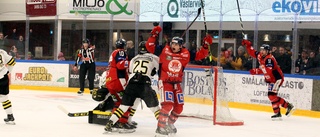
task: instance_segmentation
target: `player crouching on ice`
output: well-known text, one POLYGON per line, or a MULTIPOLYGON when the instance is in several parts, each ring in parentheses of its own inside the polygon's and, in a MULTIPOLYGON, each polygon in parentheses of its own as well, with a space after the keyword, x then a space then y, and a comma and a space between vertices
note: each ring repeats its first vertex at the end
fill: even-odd
POLYGON ((257 58, 260 64, 259 68, 254 68, 250 70, 250 74, 255 75, 259 74, 263 74, 265 79, 265 82, 268 83, 268 97, 272 105, 272 106, 274 113, 274 115, 270 117, 274 120, 279 119, 280 121, 282 116, 280 110, 280 106, 287 109, 285 115, 289 117, 293 112, 295 108, 292 104, 288 102, 284 99, 279 96, 278 95, 278 91, 284 80, 284 76, 283 73, 274 57, 270 52, 270 46, 266 44, 263 44, 260 48, 260 52, 256 51, 252 46, 251 42, 247 40, 243 40, 241 45, 245 45, 248 52, 253 58, 257 58))

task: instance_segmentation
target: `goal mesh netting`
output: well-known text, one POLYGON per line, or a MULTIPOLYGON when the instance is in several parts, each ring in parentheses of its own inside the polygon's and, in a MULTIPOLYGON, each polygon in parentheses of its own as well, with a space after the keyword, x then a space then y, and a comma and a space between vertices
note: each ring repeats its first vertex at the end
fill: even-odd
POLYGON ((229 109, 228 104, 232 96, 232 92, 228 91, 225 78, 223 76, 223 71, 222 67, 217 67, 215 66, 211 68, 208 66, 199 69, 185 70, 185 76, 183 84, 185 95, 185 102, 184 109, 181 115, 183 117, 191 117, 203 119, 213 120, 213 124, 216 125, 234 126, 243 125, 244 122, 235 118, 231 113, 229 109))

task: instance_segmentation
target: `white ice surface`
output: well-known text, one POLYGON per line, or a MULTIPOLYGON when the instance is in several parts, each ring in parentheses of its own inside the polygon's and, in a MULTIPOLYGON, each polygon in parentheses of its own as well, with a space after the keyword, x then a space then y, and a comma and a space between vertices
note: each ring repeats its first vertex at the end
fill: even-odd
MULTIPOLYGON (((57 105, 61 105, 71 112, 79 112, 91 110, 99 103, 91 99, 91 95, 87 94, 83 96, 79 96, 75 93, 54 92, 22 90, 11 90, 10 93, 9 98, 12 102, 14 115, 16 120, 16 125, 7 125, 0 119, 0 136, 3 137, 111 137, 153 137, 155 132, 157 122, 150 110, 145 107, 141 110, 140 106, 133 119, 139 124, 135 133, 127 134, 103 134, 104 130, 104 125, 90 124, 88 122, 88 117, 69 117, 64 113, 58 109, 57 105)), ((320 119, 295 116, 294 115, 288 118, 283 116, 283 121, 271 121, 270 119, 271 113, 243 110, 235 109, 231 109, 233 115, 237 118, 243 120, 245 124, 242 126, 213 126, 212 121, 189 118, 180 118, 175 124, 178 130, 178 132, 175 137, 260 137, 320 137, 320 119)), ((0 109, 0 118, 3 119, 6 115, 3 109, 0 109)))

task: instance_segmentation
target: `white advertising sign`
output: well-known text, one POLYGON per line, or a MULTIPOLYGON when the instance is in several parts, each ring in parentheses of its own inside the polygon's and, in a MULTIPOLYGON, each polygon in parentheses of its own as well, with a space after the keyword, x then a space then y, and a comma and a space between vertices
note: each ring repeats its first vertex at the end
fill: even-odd
POLYGON ((134 0, 129 1, 125 0, 69 0, 70 6, 69 5, 70 10, 70 13, 90 14, 103 14, 122 15, 126 15, 130 16, 134 14, 135 8, 136 7, 135 5, 136 1, 134 0))
MULTIPOLYGON (((267 105, 271 105, 267 95, 268 93, 268 87, 264 80, 264 77, 261 75, 239 74, 231 73, 224 73, 224 80, 222 81, 225 85, 225 93, 229 101, 234 102, 238 102, 252 104, 267 105)), ((311 110, 312 92, 312 79, 293 78, 289 78, 285 77, 285 80, 278 93, 279 96, 290 102, 294 104, 298 109, 311 110)), ((212 89, 210 81, 203 69, 198 69, 186 68, 184 75, 184 80, 183 85, 185 96, 190 97, 199 98, 203 98, 212 99, 212 89)))
MULTIPOLYGON (((239 0, 239 5, 240 11, 243 21, 255 21, 257 15, 258 17, 258 21, 294 21, 296 16, 296 21, 320 21, 320 0, 239 0)), ((161 16, 163 16, 163 21, 166 22, 187 21, 187 17, 189 21, 193 20, 197 13, 198 8, 201 7, 201 0, 140 0, 140 21, 145 22, 159 21, 161 16)), ((239 21, 239 15, 238 8, 236 0, 204 0, 204 7, 205 11, 206 21, 220 21, 220 14, 222 17, 222 21, 239 21)), ((197 21, 203 21, 202 11, 197 21)))
POLYGON ((64 87, 68 87, 69 80, 68 79, 68 75, 69 65, 67 64, 55 64, 35 63, 29 63, 17 62, 13 69, 12 73, 11 74, 11 83, 15 85, 19 85, 40 86, 49 86, 64 87))
MULTIPOLYGON (((237 74, 225 73, 224 76, 226 78, 228 90, 234 91, 234 98, 233 98, 235 102, 240 102, 254 104, 267 105, 271 104, 268 98, 268 87, 264 80, 264 77, 261 75, 255 75, 237 74)), ((290 102, 294 104, 297 108, 307 110, 311 110, 312 92, 312 79, 292 78, 285 78, 283 84, 279 90, 278 95, 290 102)))

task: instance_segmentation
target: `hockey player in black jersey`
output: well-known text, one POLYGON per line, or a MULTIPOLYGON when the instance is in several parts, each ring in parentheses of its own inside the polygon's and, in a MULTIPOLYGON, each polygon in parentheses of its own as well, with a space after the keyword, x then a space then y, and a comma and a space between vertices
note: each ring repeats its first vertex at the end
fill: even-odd
POLYGON ((158 119, 160 107, 159 109, 159 102, 155 90, 152 89, 151 84, 151 79, 156 73, 159 67, 159 58, 153 54, 148 52, 145 46, 145 42, 141 42, 139 45, 139 54, 133 58, 130 62, 129 69, 129 77, 128 84, 125 89, 121 104, 119 108, 115 110, 115 111, 106 125, 105 131, 109 132, 113 132, 118 131, 124 133, 133 132, 135 130, 125 124, 127 123, 121 123, 121 121, 117 121, 117 119, 120 119, 126 111, 130 110, 129 107, 133 105, 132 109, 139 105, 140 97, 146 104, 149 109, 153 112, 156 119, 158 119))
POLYGON ((3 108, 7 114, 7 118, 4 119, 4 121, 8 124, 15 124, 13 115, 12 110, 12 106, 11 102, 8 98, 9 92, 10 74, 12 70, 14 65, 16 64, 15 59, 11 56, 7 54, 7 52, 1 49, 0 50, 0 90, 0 101, 2 104, 3 108))

